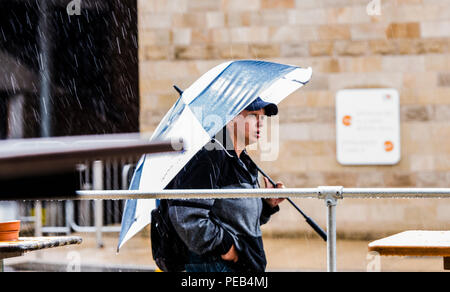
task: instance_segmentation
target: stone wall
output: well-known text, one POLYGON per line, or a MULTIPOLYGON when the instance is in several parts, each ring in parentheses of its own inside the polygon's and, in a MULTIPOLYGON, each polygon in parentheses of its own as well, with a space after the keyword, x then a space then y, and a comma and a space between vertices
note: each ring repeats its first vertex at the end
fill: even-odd
MULTIPOLYGON (((450 13, 450 2, 446 0, 381 0, 381 15, 368 16, 366 9, 368 0, 138 0, 141 114, 140 123, 141 132, 151 132, 176 99, 178 94, 172 89, 173 83, 184 89, 213 66, 230 59, 260 59, 313 68, 313 78, 309 84, 280 103, 280 152, 276 162, 260 162, 260 166, 275 179, 284 181, 288 187, 315 187, 321 185, 341 185, 345 187, 450 187, 450 13), (335 95, 338 90, 346 88, 369 88, 390 87, 399 90, 401 101, 401 161, 395 166, 341 166, 336 160, 335 133, 335 95)), ((431 199, 347 200, 338 203, 338 231, 347 236, 376 236, 406 229, 448 229, 450 225, 450 204, 448 200, 431 199)), ((283 210, 264 228, 267 233, 296 233, 310 230, 293 208, 283 202, 283 210)), ((309 215, 325 226, 325 208, 323 202, 313 199, 297 200, 309 215)), ((257 150, 253 156, 258 160, 257 150)))

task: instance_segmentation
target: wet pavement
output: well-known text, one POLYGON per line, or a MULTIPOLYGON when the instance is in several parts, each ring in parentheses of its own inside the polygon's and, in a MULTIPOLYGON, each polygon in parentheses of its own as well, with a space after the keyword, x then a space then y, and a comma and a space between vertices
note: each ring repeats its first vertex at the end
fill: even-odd
MULTIPOLYGON (((48 270, 71 271, 153 271, 156 267, 151 255, 150 241, 148 237, 139 235, 132 239, 121 249, 120 253, 116 254, 116 247, 118 239, 117 234, 103 235, 104 248, 98 248, 94 234, 74 234, 83 238, 82 245, 60 247, 42 251, 32 252, 24 256, 5 260, 5 270, 32 270, 44 271, 48 270)), ((337 239, 337 271, 443 271, 443 259, 439 257, 381 257, 367 253, 367 246, 370 241, 337 239)), ((295 238, 278 238, 264 237, 264 245, 268 261, 267 271, 326 271, 326 243, 319 238, 311 238, 305 235, 295 238)))

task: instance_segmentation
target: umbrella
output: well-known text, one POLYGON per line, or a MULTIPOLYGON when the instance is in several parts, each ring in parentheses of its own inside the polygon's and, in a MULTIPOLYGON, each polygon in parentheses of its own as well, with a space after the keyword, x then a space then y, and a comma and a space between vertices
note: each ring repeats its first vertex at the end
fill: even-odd
MULTIPOLYGON (((304 85, 311 79, 312 69, 263 61, 249 60, 240 60, 223 63, 211 69, 186 89, 162 120, 149 140, 169 140, 177 142, 179 137, 183 138, 185 149, 177 154, 162 153, 162 154, 143 155, 138 163, 130 185, 130 190, 158 191, 163 190, 167 185, 200 149, 209 141, 230 121, 258 97, 268 102, 277 104, 290 94, 304 85)), ((150 214, 155 205, 155 200, 126 200, 118 246, 118 250, 131 238, 143 228, 150 223, 150 214)))

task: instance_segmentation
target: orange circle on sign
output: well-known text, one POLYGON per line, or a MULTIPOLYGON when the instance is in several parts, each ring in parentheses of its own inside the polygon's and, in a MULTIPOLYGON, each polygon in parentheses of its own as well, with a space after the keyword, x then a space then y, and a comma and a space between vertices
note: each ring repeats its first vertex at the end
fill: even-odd
POLYGON ((392 142, 391 141, 387 141, 384 143, 385 151, 388 152, 392 151, 394 147, 392 142))
POLYGON ((350 126, 351 124, 351 116, 347 115, 343 117, 342 121, 345 126, 350 126))

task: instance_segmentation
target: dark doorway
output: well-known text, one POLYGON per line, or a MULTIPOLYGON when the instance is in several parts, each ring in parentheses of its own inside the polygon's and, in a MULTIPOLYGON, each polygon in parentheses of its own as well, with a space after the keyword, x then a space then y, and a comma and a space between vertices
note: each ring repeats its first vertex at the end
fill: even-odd
POLYGON ((82 0, 79 9, 80 14, 69 15, 66 9, 71 0, 2 0, 2 8, 0 12, 0 63, 4 66, 0 71, 0 111, 0 139, 7 136, 6 114, 8 97, 20 93, 27 97, 24 114, 26 137, 40 137, 44 115, 48 114, 50 136, 134 132, 139 131, 139 105, 137 15, 137 0, 116 0, 112 1, 94 0, 82 0), (45 105, 48 110, 43 110, 42 102, 45 83, 49 99, 45 105))

